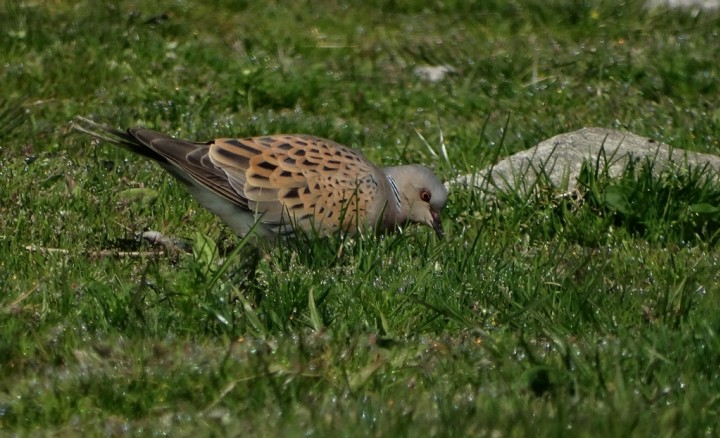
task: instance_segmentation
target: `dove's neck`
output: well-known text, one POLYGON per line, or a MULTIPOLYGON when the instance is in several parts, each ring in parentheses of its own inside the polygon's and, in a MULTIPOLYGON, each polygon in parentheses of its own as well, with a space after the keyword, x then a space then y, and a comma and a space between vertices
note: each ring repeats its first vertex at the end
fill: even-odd
POLYGON ((391 175, 387 175, 388 182, 391 190, 390 189, 391 194, 388 198, 390 203, 394 206, 396 210, 401 211, 402 202, 399 190, 397 184, 395 180, 391 175))
POLYGON ((384 219, 384 224, 386 228, 393 228, 404 223, 406 218, 406 214, 404 210, 404 203, 397 182, 389 172, 384 172, 387 179, 389 189, 388 191, 387 202, 385 206, 384 219))

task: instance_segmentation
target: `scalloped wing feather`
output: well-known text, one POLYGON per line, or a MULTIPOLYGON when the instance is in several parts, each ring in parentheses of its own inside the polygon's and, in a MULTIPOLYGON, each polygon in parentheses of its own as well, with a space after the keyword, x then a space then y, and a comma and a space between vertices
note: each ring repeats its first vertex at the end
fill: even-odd
MULTIPOLYGON (((213 165, 225 172, 229 185, 247 200, 247 208, 256 213, 260 221, 271 226, 278 232, 288 232, 295 228, 318 231, 322 234, 330 234, 342 226, 345 230, 360 225, 370 211, 378 211, 372 205, 378 190, 378 178, 380 171, 363 157, 361 153, 328 140, 302 135, 278 135, 238 139, 217 139, 209 147, 208 155, 213 165)), ((378 218, 366 218, 372 222, 378 218)))

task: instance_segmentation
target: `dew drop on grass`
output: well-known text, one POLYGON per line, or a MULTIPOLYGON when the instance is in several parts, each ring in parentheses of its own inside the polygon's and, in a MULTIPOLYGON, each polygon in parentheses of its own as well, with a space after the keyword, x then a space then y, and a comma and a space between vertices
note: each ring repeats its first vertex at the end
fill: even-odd
POLYGON ((216 313, 216 318, 223 324, 227 326, 229 326, 229 322, 228 321, 223 315, 217 314, 216 313))
POLYGON ((512 353, 512 355, 518 362, 522 362, 526 359, 526 355, 525 351, 521 349, 515 348, 512 353))

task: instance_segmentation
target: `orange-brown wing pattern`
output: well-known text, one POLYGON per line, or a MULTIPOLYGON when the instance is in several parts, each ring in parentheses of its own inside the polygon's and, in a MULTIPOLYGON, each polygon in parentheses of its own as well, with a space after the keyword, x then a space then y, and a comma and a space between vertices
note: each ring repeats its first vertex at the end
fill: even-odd
POLYGON ((378 189, 378 170, 363 157, 361 153, 328 140, 302 135, 278 135, 240 139, 217 139, 210 147, 208 154, 212 163, 225 171, 230 185, 239 195, 247 200, 247 208, 255 212, 262 223, 276 226, 278 231, 285 232, 294 227, 308 231, 314 229, 324 235, 332 233, 340 227, 347 230, 359 225, 357 217, 364 218, 378 189))

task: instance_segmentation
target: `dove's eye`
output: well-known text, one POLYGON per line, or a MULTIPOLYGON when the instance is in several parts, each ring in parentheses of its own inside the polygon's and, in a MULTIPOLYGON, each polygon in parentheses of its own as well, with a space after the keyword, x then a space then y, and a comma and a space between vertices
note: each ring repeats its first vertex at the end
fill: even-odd
POLYGON ((431 194, 429 190, 425 189, 421 189, 420 192, 420 198, 423 202, 427 202, 429 203, 431 199, 431 194))

